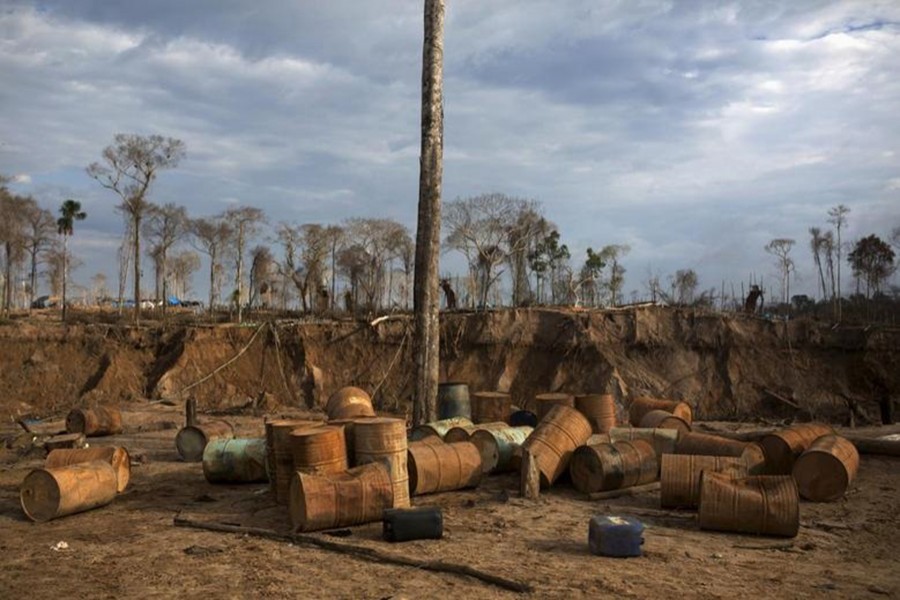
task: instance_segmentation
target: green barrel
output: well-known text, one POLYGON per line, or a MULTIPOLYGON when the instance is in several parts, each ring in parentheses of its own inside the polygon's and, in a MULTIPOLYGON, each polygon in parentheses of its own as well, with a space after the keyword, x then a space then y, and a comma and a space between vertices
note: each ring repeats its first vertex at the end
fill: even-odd
POLYGON ((212 483, 246 483, 267 482, 268 478, 266 470, 266 438, 246 438, 242 439, 213 440, 207 444, 203 454, 202 462, 204 474, 207 480, 212 483))
POLYGON ((507 427, 501 429, 480 429, 473 432, 469 439, 479 450, 482 456, 482 465, 485 473, 498 473, 516 469, 518 465, 515 459, 516 450, 520 447, 532 432, 534 428, 527 426, 507 427))
POLYGON ((430 422, 413 428, 409 435, 410 441, 417 441, 432 436, 436 436, 443 439, 447 432, 454 427, 465 427, 474 425, 468 417, 454 417, 446 419, 430 422))

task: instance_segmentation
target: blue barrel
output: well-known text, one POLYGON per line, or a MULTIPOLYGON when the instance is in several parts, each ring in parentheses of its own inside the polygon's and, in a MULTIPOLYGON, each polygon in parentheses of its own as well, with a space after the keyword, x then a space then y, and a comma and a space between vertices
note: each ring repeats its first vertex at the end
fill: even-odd
POLYGON ((641 556, 641 547, 643 540, 644 525, 638 520, 632 517, 624 517, 608 515, 599 515, 591 518, 589 525, 589 546, 591 554, 612 557, 634 557, 641 556))
POLYGON ((268 481, 266 469, 266 438, 251 438, 249 439, 223 439, 213 440, 208 443, 203 453, 202 461, 204 474, 207 480, 212 483, 252 483, 268 481))
POLYGON ((468 387, 466 383, 458 382, 448 382, 439 384, 438 388, 437 407, 438 419, 441 420, 456 417, 464 417, 471 420, 471 408, 468 387))
POLYGON ((538 420, 536 414, 527 410, 519 410, 511 413, 509 420, 510 425, 514 427, 524 426, 528 426, 533 428, 537 426, 538 420))
POLYGON ((406 509, 387 509, 383 511, 383 539, 390 542, 400 542, 423 539, 441 539, 443 528, 442 513, 440 507, 417 507, 406 509))

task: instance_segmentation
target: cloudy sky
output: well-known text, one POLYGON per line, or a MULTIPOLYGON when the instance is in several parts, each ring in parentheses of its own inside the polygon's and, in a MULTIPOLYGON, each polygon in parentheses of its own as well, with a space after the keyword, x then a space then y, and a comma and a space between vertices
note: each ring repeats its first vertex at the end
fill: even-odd
MULTIPOLYGON (((495 191, 539 200, 579 261, 586 247, 628 243, 626 291, 641 291, 650 272, 666 275, 679 268, 695 268, 704 288, 747 279, 752 271, 775 285, 775 269, 762 247, 775 236, 795 238, 800 292, 815 290, 807 228, 825 224, 828 208, 842 202, 850 207, 848 239, 874 233, 886 237, 900 219, 900 2, 783 0, 725 2, 642 0, 448 0, 445 36, 445 200, 495 191)), ((162 173, 152 192, 152 201, 184 203, 193 216, 211 215, 237 203, 262 207, 272 222, 337 222, 349 216, 388 216, 414 228, 417 203, 422 25, 422 1, 403 0, 189 0, 49 0, 37 2, 7 0, 0 7, 0 173, 17 175, 16 192, 31 194, 52 209, 69 196, 80 199, 90 216, 77 230, 73 248, 86 264, 75 276, 84 282, 101 270, 115 281, 114 253, 122 227, 113 196, 84 173, 118 131, 183 138, 189 154, 177 170, 162 173)), ((446 256, 444 271, 458 264, 446 256)))

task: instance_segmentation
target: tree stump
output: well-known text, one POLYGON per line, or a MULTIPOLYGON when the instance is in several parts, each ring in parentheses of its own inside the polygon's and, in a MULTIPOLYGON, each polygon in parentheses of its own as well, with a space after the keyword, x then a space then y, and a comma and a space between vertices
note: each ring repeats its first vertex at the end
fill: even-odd
POLYGON ((540 470, 535 456, 527 449, 523 449, 522 454, 520 476, 520 493, 522 497, 534 500, 538 498, 540 494, 540 470))

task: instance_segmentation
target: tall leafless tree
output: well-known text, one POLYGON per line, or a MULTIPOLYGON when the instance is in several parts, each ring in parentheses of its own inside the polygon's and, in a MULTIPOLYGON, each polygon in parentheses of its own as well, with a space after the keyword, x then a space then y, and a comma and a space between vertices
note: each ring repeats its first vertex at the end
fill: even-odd
POLYGON ((794 269, 794 261, 789 255, 793 246, 796 242, 792 239, 784 238, 777 238, 770 241, 765 247, 765 251, 774 256, 781 275, 782 289, 782 303, 788 303, 790 300, 790 276, 794 269))
MULTIPOLYGON (((152 255, 159 259, 155 261, 157 282, 161 283, 163 314, 165 315, 166 309, 169 299, 168 280, 169 276, 168 261, 169 253, 172 247, 187 235, 189 221, 186 208, 172 203, 168 203, 162 206, 152 205, 148 208, 144 225, 144 234, 147 238, 151 248, 152 255)), ((159 298, 159 289, 157 289, 157 301, 159 298)))
POLYGON ((260 225, 264 222, 265 214, 260 208, 245 206, 230 209, 225 212, 224 217, 233 231, 232 244, 235 260, 235 284, 234 299, 237 304, 237 315, 238 323, 242 323, 243 315, 243 274, 244 256, 247 244, 257 235, 260 225))
POLYGON ((828 222, 834 226, 836 234, 836 243, 835 247, 836 257, 837 289, 835 310, 836 312, 835 317, 839 323, 842 319, 841 269, 842 255, 842 229, 847 225, 847 216, 851 209, 842 204, 840 204, 828 210, 829 217, 828 222))
POLYGON ((188 226, 191 236, 191 244, 209 257, 209 292, 207 309, 210 313, 214 310, 218 297, 217 293, 221 286, 220 277, 222 270, 222 259, 228 249, 229 241, 233 235, 232 227, 222 215, 216 217, 192 219, 188 226))
POLYGON ((48 210, 41 208, 35 201, 31 200, 25 210, 23 217, 25 224, 23 232, 23 246, 30 260, 29 289, 29 307, 33 304, 36 297, 38 268, 43 259, 45 254, 53 245, 56 241, 56 223, 52 213, 48 210))
POLYGON ((819 227, 812 227, 808 229, 810 236, 810 248, 812 252, 814 260, 814 264, 817 270, 823 300, 827 300, 827 291, 824 273, 822 258, 826 248, 826 242, 819 227))

